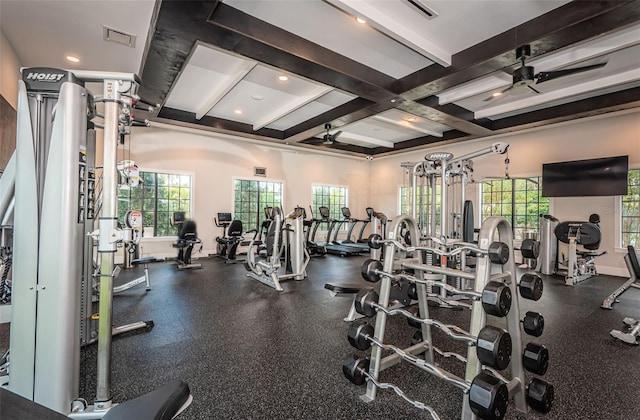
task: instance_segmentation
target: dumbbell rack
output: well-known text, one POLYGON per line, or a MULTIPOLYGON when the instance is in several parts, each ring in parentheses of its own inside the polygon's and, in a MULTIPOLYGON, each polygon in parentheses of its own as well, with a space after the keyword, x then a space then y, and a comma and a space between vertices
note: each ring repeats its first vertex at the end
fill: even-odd
MULTIPOLYGON (((379 382, 378 378, 382 371, 398 364, 403 360, 469 392, 469 387, 483 370, 490 373, 496 381, 506 385, 510 399, 514 399, 515 409, 526 413, 528 409, 525 382, 525 371, 521 355, 523 351, 521 339, 516 271, 513 252, 513 237, 511 227, 504 218, 490 217, 482 224, 477 249, 478 260, 475 274, 459 270, 422 263, 419 252, 414 252, 414 258, 405 260, 395 260, 391 257, 385 259, 380 276, 381 283, 376 320, 373 337, 368 338, 373 345, 368 371, 367 392, 360 398, 367 402, 374 401, 378 387, 392 389, 411 404, 428 412, 434 419, 439 418, 432 408, 420 402, 411 400, 396 386, 379 382), (473 295, 481 295, 489 282, 501 282, 509 288, 512 297, 511 308, 506 315, 507 330, 512 340, 512 354, 518 356, 511 358, 511 379, 507 379, 495 370, 481 364, 475 350, 470 346, 466 357, 453 353, 446 353, 432 346, 431 326, 438 322, 429 318, 428 299, 428 287, 436 280, 445 276, 455 276, 474 281, 473 295), (404 349, 384 344, 387 315, 409 313, 401 310, 390 310, 390 294, 394 275, 389 275, 400 268, 414 270, 415 276, 402 276, 416 285, 423 341, 404 349), (461 378, 437 367, 434 362, 434 352, 446 357, 453 357, 466 363, 465 377, 461 378), (493 263, 488 256, 490 248, 496 239, 497 232, 497 240, 508 247, 507 261, 503 264, 493 263), (392 354, 382 358, 382 351, 392 349, 392 354), (417 356, 424 353, 424 361, 417 356)), ((386 256, 394 256, 403 246, 396 240, 402 226, 404 231, 408 230, 412 238, 419 238, 417 225, 414 219, 408 216, 399 216, 389 225, 388 238, 384 243, 386 256)), ((455 328, 468 336, 478 337, 486 322, 486 312, 478 298, 471 305, 470 331, 455 328)), ((476 414, 472 410, 468 398, 463 398, 462 419, 477 419, 476 414)), ((453 338, 457 334, 438 327, 453 338)), ((440 251, 440 255, 447 255, 447 251, 440 251)), ((475 247, 470 244, 460 244, 469 247, 475 247)))

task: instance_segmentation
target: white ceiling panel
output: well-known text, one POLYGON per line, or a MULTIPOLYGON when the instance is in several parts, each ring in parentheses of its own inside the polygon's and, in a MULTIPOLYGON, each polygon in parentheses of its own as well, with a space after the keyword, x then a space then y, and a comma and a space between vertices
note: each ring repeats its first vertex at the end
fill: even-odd
POLYGON ((295 126, 316 116, 328 111, 349 101, 357 97, 337 90, 332 91, 318 98, 312 102, 304 106, 299 108, 285 116, 275 121, 266 127, 269 128, 283 131, 291 127, 295 126))
POLYGON ((258 129, 311 102, 332 89, 332 88, 289 74, 287 81, 282 81, 278 78, 284 74, 280 71, 261 65, 257 65, 223 98, 206 114, 218 118, 234 120, 254 125, 254 129, 258 129))
POLYGON ((171 91, 166 102, 165 106, 190 112, 206 114, 215 103, 215 99, 219 100, 239 81, 238 76, 242 74, 243 70, 252 68, 255 62, 199 44, 193 51, 171 91))
POLYGON ((155 4, 155 0, 139 0, 135 1, 121 0, 93 1, 56 0, 0 0, 0 25, 23 66, 28 67, 37 66, 58 68, 139 73, 155 4), (135 48, 103 40, 103 24, 119 31, 136 36, 135 48), (80 63, 71 63, 65 59, 65 55, 73 55, 80 59, 80 63))
POLYGON ((264 1, 244 0, 227 0, 225 3, 255 17, 338 53, 395 78, 400 78, 432 64, 430 60, 380 32, 368 25, 358 24, 354 18, 325 2, 318 0, 268 0, 264 1))

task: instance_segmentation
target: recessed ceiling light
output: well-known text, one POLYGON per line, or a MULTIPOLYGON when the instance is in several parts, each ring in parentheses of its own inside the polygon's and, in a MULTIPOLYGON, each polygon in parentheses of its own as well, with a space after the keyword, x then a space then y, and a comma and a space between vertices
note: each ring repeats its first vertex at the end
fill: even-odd
POLYGON ((493 97, 497 97, 502 95, 502 92, 496 92, 492 94, 493 97))
POLYGON ((282 75, 277 78, 281 81, 287 81, 288 79, 289 78, 285 75, 282 75))
POLYGON ((412 122, 416 121, 416 118, 412 117, 411 117, 407 119, 407 121, 412 122))
POLYGON ((257 100, 263 100, 264 98, 265 97, 259 94, 254 94, 250 97, 252 97, 252 99, 257 100))
POLYGON ((236 114, 242 114, 242 110, 238 109, 237 109, 233 112, 236 114))
POLYGON ((78 63, 80 60, 79 58, 71 55, 67 55, 65 58, 69 61, 74 63, 78 63))
POLYGON ((393 103, 397 102, 397 99, 393 98, 395 99, 391 99, 390 102, 393 103))
POLYGON ((364 24, 366 23, 366 19, 365 21, 364 19, 360 17, 356 17, 356 22, 360 24, 364 24))

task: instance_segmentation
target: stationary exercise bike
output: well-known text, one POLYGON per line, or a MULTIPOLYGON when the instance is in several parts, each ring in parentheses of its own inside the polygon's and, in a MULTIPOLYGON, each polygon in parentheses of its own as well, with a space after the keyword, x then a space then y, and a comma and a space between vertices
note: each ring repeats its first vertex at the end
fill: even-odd
POLYGON ((568 258, 558 262, 559 268, 566 268, 566 277, 565 284, 572 286, 597 274, 595 263, 595 258, 602 255, 606 254, 606 251, 602 252, 596 251, 599 247, 601 239, 601 231, 598 225, 600 218, 598 214, 592 214, 589 219, 589 222, 577 221, 568 221, 559 223, 555 229, 555 234, 558 240, 569 245, 568 254, 568 258), (579 250, 576 245, 581 245, 585 250, 579 250))
POLYGON ((192 263, 191 258, 193 249, 196 244, 200 244, 200 249, 202 249, 202 241, 198 238, 197 233, 196 225, 195 221, 185 219, 185 212, 176 212, 173 214, 172 225, 178 226, 179 232, 177 241, 172 244, 173 248, 178 248, 178 255, 176 259, 178 263, 177 268, 181 270, 184 269, 189 269, 202 268, 202 264, 198 263, 192 263))
POLYGON ((258 233, 255 229, 248 232, 243 232, 243 223, 239 220, 232 220, 231 213, 218 213, 217 218, 213 218, 215 226, 219 227, 223 229, 223 235, 215 238, 218 245, 217 256, 224 259, 226 263, 232 263, 236 261, 237 257, 237 251, 238 247, 244 240, 244 235, 251 232, 258 233))

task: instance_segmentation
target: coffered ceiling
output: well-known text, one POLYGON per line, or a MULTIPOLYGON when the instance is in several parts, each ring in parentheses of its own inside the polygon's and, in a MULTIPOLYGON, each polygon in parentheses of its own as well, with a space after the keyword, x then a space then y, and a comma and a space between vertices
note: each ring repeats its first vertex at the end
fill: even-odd
MULTIPOLYGON (((128 30, 138 34, 139 57, 130 64, 138 67, 143 82, 139 93, 147 100, 161 104, 149 119, 315 150, 376 156, 386 155, 444 141, 460 141, 640 106, 640 1, 492 0, 280 0, 158 1, 138 0, 130 5, 139 11, 128 30), (517 56, 516 49, 527 44, 530 48, 523 60, 517 56)), ((71 17, 59 31, 74 32, 73 4, 98 11, 114 4, 127 9, 126 1, 102 0, 88 2, 50 1, 20 2, 0 0, 3 30, 13 45, 20 44, 20 31, 29 33, 4 15, 29 7, 36 18, 35 2, 43 8, 66 7, 71 17)), ((114 55, 111 71, 124 71, 114 55)), ((95 20, 95 15, 83 23, 88 32, 95 20)), ((48 39, 42 39, 50 52, 57 47, 48 39)), ((119 16, 110 16, 116 28, 119 16)), ((121 17, 123 22, 131 16, 125 12, 121 17)))

